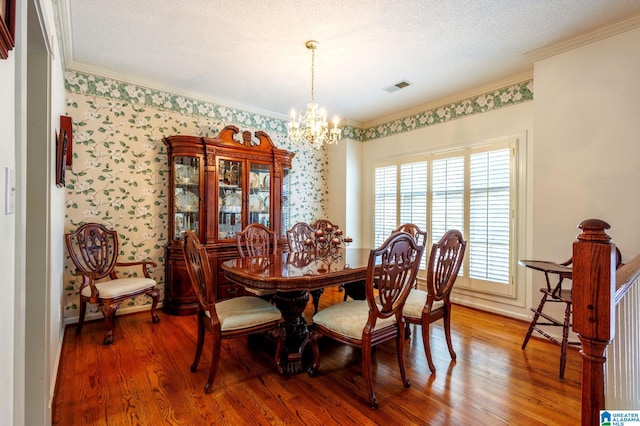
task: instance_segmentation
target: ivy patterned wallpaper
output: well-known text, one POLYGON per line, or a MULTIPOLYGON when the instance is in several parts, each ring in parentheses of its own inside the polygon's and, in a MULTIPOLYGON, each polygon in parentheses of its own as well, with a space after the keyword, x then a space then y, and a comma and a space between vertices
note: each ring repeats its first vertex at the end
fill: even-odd
MULTIPOLYGON (((166 151, 162 140, 164 136, 179 134, 214 137, 225 125, 234 124, 242 130, 262 130, 268 133, 276 146, 296 153, 291 170, 291 223, 302 221, 309 222, 325 216, 324 205, 327 194, 325 187, 327 159, 326 152, 291 145, 286 136, 286 123, 282 120, 94 75, 68 70, 65 75, 67 115, 73 118, 73 167, 66 171, 66 232, 74 230, 83 223, 93 221, 102 223, 118 231, 120 240, 120 258, 130 260, 151 260, 159 264, 152 272, 153 278, 158 282, 162 300, 164 296, 164 247, 167 242, 167 214, 168 168, 166 151)), ((529 80, 486 94, 367 129, 343 128, 344 137, 363 142, 527 101, 533 100, 533 82, 529 80)), ((72 321, 78 316, 78 281, 71 273, 73 266, 67 255, 65 263, 65 318, 72 321)), ((120 309, 134 308, 150 303, 145 295, 122 304, 120 309)), ((96 306, 88 305, 88 315, 96 314, 96 306)))

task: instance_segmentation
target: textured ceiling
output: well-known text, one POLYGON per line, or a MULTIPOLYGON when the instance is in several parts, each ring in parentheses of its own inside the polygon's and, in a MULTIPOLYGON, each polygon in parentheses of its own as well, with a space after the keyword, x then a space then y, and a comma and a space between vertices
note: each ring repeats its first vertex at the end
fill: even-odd
POLYGON ((640 12, 640 0, 330 0, 317 1, 297 0, 59 0, 64 31, 62 38, 67 67, 196 97, 229 106, 280 117, 288 115, 291 108, 303 109, 310 100, 311 55, 304 42, 313 38, 319 42, 316 58, 316 101, 330 113, 360 124, 369 124, 434 101, 533 71, 533 64, 523 54, 640 12), (411 81, 410 87, 390 93, 384 89, 402 80, 411 81))

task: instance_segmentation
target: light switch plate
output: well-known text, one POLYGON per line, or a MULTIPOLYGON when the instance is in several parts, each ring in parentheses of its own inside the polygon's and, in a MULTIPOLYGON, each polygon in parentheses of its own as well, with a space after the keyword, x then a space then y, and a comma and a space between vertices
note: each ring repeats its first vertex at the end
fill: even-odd
POLYGON ((15 194, 16 190, 15 181, 15 170, 9 167, 5 167, 5 215, 14 214, 15 210, 15 194))

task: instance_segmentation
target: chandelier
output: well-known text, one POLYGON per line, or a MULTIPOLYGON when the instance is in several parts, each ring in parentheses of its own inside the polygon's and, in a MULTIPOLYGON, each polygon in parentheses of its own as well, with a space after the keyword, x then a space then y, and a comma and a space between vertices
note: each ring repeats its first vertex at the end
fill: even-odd
POLYGON ((338 121, 338 117, 334 117, 333 128, 329 129, 326 119, 326 112, 315 103, 314 82, 315 66, 315 51, 318 46, 318 41, 311 40, 306 42, 306 47, 311 50, 312 54, 311 81, 311 102, 307 106, 306 112, 298 114, 292 108, 291 115, 291 121, 287 124, 289 140, 296 145, 306 144, 310 145, 316 149, 320 149, 325 144, 334 144, 338 142, 340 138, 342 130, 337 127, 338 121))

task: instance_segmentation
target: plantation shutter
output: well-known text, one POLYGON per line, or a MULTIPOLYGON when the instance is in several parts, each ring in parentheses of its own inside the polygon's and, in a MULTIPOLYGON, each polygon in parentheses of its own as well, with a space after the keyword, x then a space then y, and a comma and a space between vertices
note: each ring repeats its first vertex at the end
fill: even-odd
POLYGON ((504 283, 509 283, 509 267, 511 234, 510 159, 510 151, 509 147, 502 149, 482 152, 472 153, 470 157, 470 217, 468 241, 469 253, 468 257, 470 277, 504 283))
POLYGON ((390 166, 380 167, 375 169, 375 225, 374 246, 379 247, 396 227, 397 209, 397 167, 395 164, 390 166))
MULTIPOLYGON (((418 226, 422 231, 427 231, 427 218, 428 164, 426 160, 422 161, 401 164, 400 169, 400 219, 398 225, 408 223, 412 223, 418 226)), ((423 255, 420 268, 425 270, 428 255, 423 255)))
POLYGON ((463 155, 453 157, 434 159, 432 167, 432 193, 431 238, 434 242, 438 241, 447 230, 452 229, 457 229, 464 233, 464 193, 465 187, 464 182, 465 178, 464 161, 463 155))

